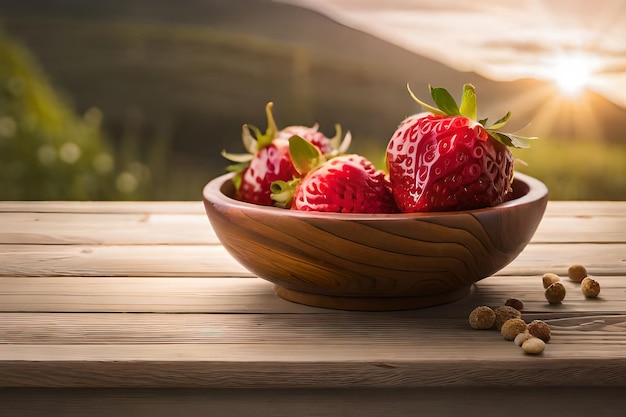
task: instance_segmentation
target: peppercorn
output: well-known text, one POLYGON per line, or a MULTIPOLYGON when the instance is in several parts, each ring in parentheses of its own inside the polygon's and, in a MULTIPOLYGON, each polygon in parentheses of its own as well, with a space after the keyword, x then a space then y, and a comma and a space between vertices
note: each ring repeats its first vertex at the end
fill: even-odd
POLYGON ((487 306, 479 306, 472 311, 469 316, 469 321, 470 325, 473 329, 477 329, 481 330, 488 329, 492 328, 495 322, 496 318, 496 314, 493 309, 487 306))
POLYGON ((600 284, 594 279, 589 277, 585 277, 581 283, 581 290, 583 294, 586 298, 595 298, 599 295, 600 291, 600 284))
POLYGON ((560 282, 555 282, 548 287, 545 291, 545 297, 550 304, 560 304, 563 300, 565 298, 566 292, 565 286, 560 282))

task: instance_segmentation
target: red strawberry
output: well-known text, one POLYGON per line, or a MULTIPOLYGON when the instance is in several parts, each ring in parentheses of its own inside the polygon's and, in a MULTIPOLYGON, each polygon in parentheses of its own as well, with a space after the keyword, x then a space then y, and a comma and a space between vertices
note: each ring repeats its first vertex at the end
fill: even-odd
POLYGON ((290 179, 299 174, 294 167, 289 154, 289 150, 288 141, 281 138, 276 138, 268 145, 259 150, 246 168, 241 173, 240 181, 236 193, 236 198, 240 200, 256 204, 265 205, 272 205, 273 201, 270 197, 270 186, 273 181, 290 179))
POLYGON ((293 165, 289 152, 289 137, 296 133, 312 143, 324 154, 336 154, 344 152, 349 145, 351 137, 349 131, 341 142, 341 126, 336 125, 337 135, 333 138, 328 138, 319 132, 317 123, 313 127, 297 126, 289 126, 279 131, 274 120, 272 113, 273 102, 266 105, 266 112, 268 127, 264 134, 254 126, 244 125, 242 131, 242 138, 244 146, 249 153, 243 154, 221 153, 224 157, 239 164, 228 167, 229 171, 238 172, 233 179, 236 189, 235 199, 262 205, 271 205, 275 202, 270 197, 270 187, 273 182, 279 180, 287 181, 300 175, 293 165), (256 136, 252 135, 251 130, 256 136))
POLYGON ((288 182, 278 181, 272 185, 273 192, 272 197, 283 207, 288 207, 293 210, 348 213, 393 213, 398 211, 395 205, 391 192, 390 185, 383 171, 377 170, 371 162, 362 156, 354 154, 337 156, 327 160, 310 144, 298 136, 290 138, 290 151, 295 164, 299 171, 306 176, 288 182))
POLYGON ((462 102, 460 108, 447 91, 441 88, 430 88, 432 97, 438 108, 427 105, 411 94, 414 99, 429 111, 411 116, 404 120, 393 135, 387 147, 386 158, 394 198, 400 210, 406 212, 463 210, 494 206, 504 201, 510 196, 514 157, 507 146, 528 147, 527 138, 495 131, 506 123, 510 117, 510 112, 491 126, 485 127, 487 120, 476 121, 476 97, 474 87, 468 84, 464 86, 462 102))

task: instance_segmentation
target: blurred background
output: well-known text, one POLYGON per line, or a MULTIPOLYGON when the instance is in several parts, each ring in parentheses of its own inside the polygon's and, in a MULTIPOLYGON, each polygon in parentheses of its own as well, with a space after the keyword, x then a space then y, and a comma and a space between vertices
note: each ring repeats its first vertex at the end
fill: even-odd
POLYGON ((245 0, 46 0, 3 0, 0 4, 0 200, 200 200, 203 184, 223 173, 229 163, 220 156, 220 151, 243 152, 240 127, 244 122, 265 128, 264 105, 272 100, 278 126, 319 124, 322 131, 332 137, 335 122, 353 133, 351 151, 364 154, 382 169, 385 146, 402 118, 421 110, 406 91, 407 82, 422 99, 428 99, 428 83, 446 88, 459 100, 463 83, 474 83, 479 97, 479 117, 495 120, 511 109, 513 116, 506 130, 541 138, 529 149, 515 151, 518 169, 547 183, 551 199, 626 200, 626 42, 626 1, 601 2, 542 0, 528 2, 486 1, 474 6, 458 0, 440 1, 436 7, 425 1, 396 0, 383 2, 344 0, 297 1, 245 0))

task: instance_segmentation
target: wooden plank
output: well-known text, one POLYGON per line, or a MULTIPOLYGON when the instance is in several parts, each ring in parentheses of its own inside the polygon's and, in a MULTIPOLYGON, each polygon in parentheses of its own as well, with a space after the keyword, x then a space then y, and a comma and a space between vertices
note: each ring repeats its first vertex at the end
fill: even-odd
POLYGON ((626 273, 626 244, 590 244, 580 243, 566 244, 539 243, 528 245, 520 255, 513 262, 495 275, 542 275, 547 272, 552 272, 562 276, 567 276, 567 269, 574 264, 586 265, 589 275, 613 275, 626 273))
POLYGON ((65 245, 69 244, 92 245, 201 245, 220 244, 206 215, 188 214, 152 213, 111 214, 105 213, 29 213, 0 213, 0 244, 65 245))
MULTIPOLYGON (((0 202, 0 212, 65 213, 105 213, 109 214, 116 213, 159 213, 182 214, 204 214, 203 201, 136 201, 132 202, 124 201, 10 201, 0 202)), ((547 217, 558 216, 624 216, 626 212, 626 201, 560 201, 550 200, 545 211, 547 217)))
POLYGON ((626 243, 626 216, 563 216, 544 217, 531 241, 533 243, 626 243))
MULTIPOLYGON (((252 276, 228 254, 222 246, 149 245, 116 246, 80 245, 0 245, 0 276, 168 276, 191 277, 230 276, 252 276)), ((569 266, 575 263, 583 263, 592 275, 622 274, 626 272, 626 243, 614 244, 530 244, 515 260, 495 275, 542 275, 545 271, 565 275, 569 266)))
POLYGON ((42 278, 20 277, 2 277, 0 281, 0 310, 7 312, 13 311, 88 312, 192 312, 201 313, 218 312, 274 312, 310 311, 315 309, 288 302, 276 297, 273 292, 273 287, 269 282, 256 278, 183 278, 123 277, 50 277, 42 278))
POLYGON ((620 217, 626 215, 626 201, 549 201, 546 210, 545 217, 567 216, 588 217, 590 216, 597 217, 603 216, 620 217))
MULTIPOLYGON (((425 358, 432 354, 430 350, 451 349, 467 350, 478 359, 490 360, 491 356, 506 352, 517 357, 518 352, 508 346, 497 331, 476 331, 470 328, 466 317, 460 314, 453 318, 424 317, 420 314, 396 312, 374 315, 354 312, 332 313, 326 314, 194 314, 122 314, 106 313, 94 314, 72 313, 2 313, 2 334, 0 345, 132 345, 189 344, 215 345, 228 344, 282 344, 286 350, 291 345, 309 345, 313 347, 328 343, 337 346, 363 345, 357 350, 364 353, 394 346, 414 347, 417 354, 425 358)), ((576 346, 572 353, 589 348, 589 344, 602 344, 604 353, 616 347, 618 357, 626 356, 626 340, 626 315, 590 315, 584 312, 582 316, 544 320, 550 325, 552 334, 548 349, 555 345, 569 345, 576 346)), ((529 323, 537 315, 526 313, 523 317, 529 323)))
POLYGON ((602 385, 604 389, 626 385, 626 246, 624 236, 624 204, 582 203, 551 204, 533 241, 519 258, 497 275, 479 282, 468 297, 458 302, 429 309, 405 312, 365 313, 324 310, 289 303, 275 296, 270 283, 257 279, 231 259, 223 248, 197 232, 203 222, 209 226, 202 210, 190 211, 191 204, 172 205, 166 210, 158 203, 110 204, 107 212, 101 204, 51 203, 43 213, 35 203, 28 214, 18 214, 5 210, 0 215, 0 320, 0 386, 97 387, 118 387, 297 388, 373 387, 401 389, 430 387, 505 386, 565 386, 602 385), (481 333, 468 328, 467 315, 476 305, 497 305, 512 297, 524 300, 524 319, 543 318, 553 327, 553 339, 541 357, 529 357, 494 331, 481 333), (544 301, 540 277, 543 272, 565 273, 571 263, 584 263, 603 285, 600 299, 586 300, 574 282, 563 280, 568 292, 564 304, 553 306, 544 301), (63 230, 70 223, 80 230, 63 230), (80 213, 69 217, 63 210, 80 213))
POLYGON ((203 277, 222 276, 252 276, 230 256, 222 246, 172 246, 168 245, 112 246, 55 245, 2 245, 0 249, 0 276, 171 276, 203 277))
MULTIPOLYGON (((272 285, 268 282, 255 278, 234 279, 230 278, 102 277, 1 277, 0 282, 0 311, 7 312, 119 312, 202 313, 264 313, 339 314, 343 312, 305 306, 285 301, 274 295, 272 285)), ((540 277, 518 276, 496 276, 480 281, 464 299, 450 304, 426 309, 393 314, 404 316, 435 317, 467 317, 470 311, 478 305, 499 306, 509 298, 517 298, 523 301, 525 316, 543 318, 560 318, 573 316, 618 313, 626 312, 626 275, 596 277, 603 288, 598 299, 585 299, 576 284, 566 279, 562 279, 567 291, 565 301, 559 305, 549 305, 545 299, 540 277)))
MULTIPOLYGON (((200 244, 220 244, 205 214, 137 213, 32 213, 0 213, 0 244, 73 244, 94 245, 167 244, 171 245, 200 244)), ((537 243, 561 242, 566 243, 626 243, 626 213, 621 216, 559 216, 545 217, 531 241, 537 243)))
POLYGON ((409 388, 397 387, 385 390, 365 388, 299 390, 293 389, 131 389, 67 389, 7 388, 0 391, 0 415, 15 417, 55 416, 84 417, 87 409, 90 417, 133 416, 169 417, 173 416, 200 417, 212 416, 303 417, 337 416, 348 417, 378 417, 391 414, 395 417, 435 416, 440 417, 456 417, 464 415, 475 415, 474 410, 480 410, 480 416, 507 416, 522 397, 523 404, 539 404, 529 409, 540 409, 542 414, 567 417, 618 416, 626 406, 626 398, 621 387, 545 387, 480 387, 472 385, 467 387, 409 388))
POLYGON ((197 214, 204 213, 203 202, 199 200, 186 202, 182 201, 95 201, 12 201, 0 202, 0 212, 7 212, 22 213, 26 212, 35 213, 97 213, 112 214, 116 213, 127 214, 142 214, 157 213, 180 214, 197 214))
POLYGON ((0 345, 0 385, 7 387, 117 387, 210 388, 335 388, 456 387, 472 385, 517 387, 524 386, 626 386, 626 357, 624 345, 612 343, 581 345, 551 343, 540 357, 526 355, 515 344, 500 339, 487 341, 486 337, 481 344, 464 346, 434 343, 426 351, 414 345, 396 345, 379 346, 375 349, 363 349, 363 344, 335 344, 330 341, 320 345, 302 344, 212 344, 87 345, 0 345), (489 360, 485 360, 483 348, 490 343, 501 347, 489 351, 489 360))

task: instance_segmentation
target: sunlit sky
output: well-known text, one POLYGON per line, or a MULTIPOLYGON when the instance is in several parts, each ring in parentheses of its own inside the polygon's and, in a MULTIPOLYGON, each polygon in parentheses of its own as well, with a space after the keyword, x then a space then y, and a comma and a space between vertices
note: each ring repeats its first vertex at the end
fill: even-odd
POLYGON ((462 71, 473 71, 492 80, 506 81, 529 77, 553 81, 564 96, 575 96, 588 89, 599 93, 620 106, 626 107, 626 0, 533 0, 521 1, 485 0, 473 2, 462 0, 385 0, 279 0, 315 10, 345 25, 373 35, 462 71))

